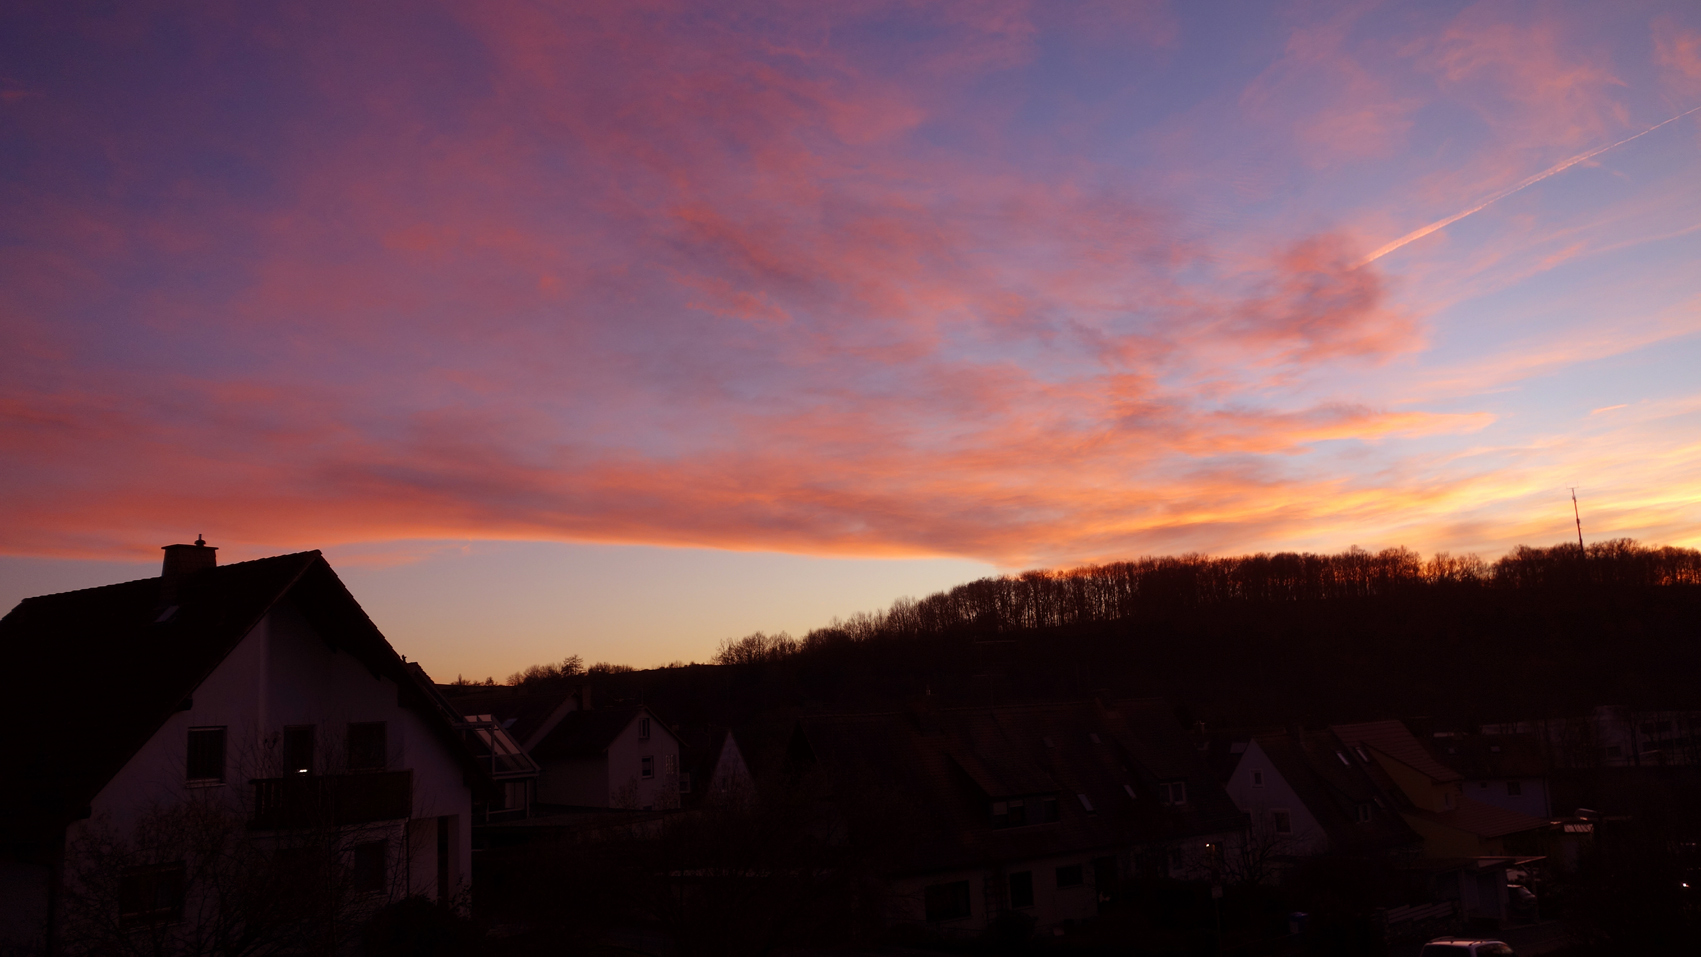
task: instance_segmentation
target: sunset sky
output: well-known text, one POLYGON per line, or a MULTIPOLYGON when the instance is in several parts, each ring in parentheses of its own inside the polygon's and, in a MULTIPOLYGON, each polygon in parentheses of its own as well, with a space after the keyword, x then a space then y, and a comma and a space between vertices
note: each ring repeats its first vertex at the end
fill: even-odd
POLYGON ((1172 553, 1396 546, 1483 554, 1574 538, 1569 488, 1576 487, 1587 537, 1701 546, 1701 111, 1701 4, 1671 3, 643 3, 9 3, 0 18, 0 600, 157 574, 159 546, 205 534, 224 562, 321 547, 396 645, 439 677, 496 675, 569 653, 642 665, 707 657, 719 639, 758 629, 796 631, 995 571, 1172 553))

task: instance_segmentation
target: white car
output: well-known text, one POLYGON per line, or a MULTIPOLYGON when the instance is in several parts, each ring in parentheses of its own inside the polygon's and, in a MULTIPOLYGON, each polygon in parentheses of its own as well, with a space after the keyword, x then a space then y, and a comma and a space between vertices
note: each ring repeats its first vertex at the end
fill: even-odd
POLYGON ((1420 952, 1420 957, 1491 957, 1515 957, 1515 951, 1502 941, 1467 938, 1442 937, 1428 942, 1420 952))

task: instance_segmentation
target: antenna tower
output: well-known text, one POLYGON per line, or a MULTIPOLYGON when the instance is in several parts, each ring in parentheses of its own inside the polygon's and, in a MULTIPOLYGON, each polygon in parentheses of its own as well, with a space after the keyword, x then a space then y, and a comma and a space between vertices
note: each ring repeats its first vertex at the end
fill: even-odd
POLYGON ((1574 519, 1576 523, 1580 552, 1586 554, 1580 520, 1580 510, 1579 512, 1574 486, 1570 490, 1574 508, 1574 519))

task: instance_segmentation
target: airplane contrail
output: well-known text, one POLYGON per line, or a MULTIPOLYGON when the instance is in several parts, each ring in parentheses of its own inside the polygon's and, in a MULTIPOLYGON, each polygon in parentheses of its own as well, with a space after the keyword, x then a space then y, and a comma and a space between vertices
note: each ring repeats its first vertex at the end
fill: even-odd
POLYGON ((1600 154, 1626 144, 1675 121, 1700 111, 1701 107, 1696 107, 1617 142, 1579 154, 1496 193, 1471 208, 1425 226, 1379 248, 1354 264, 1352 268, 1358 268, 1464 218, 1516 192, 1600 154))

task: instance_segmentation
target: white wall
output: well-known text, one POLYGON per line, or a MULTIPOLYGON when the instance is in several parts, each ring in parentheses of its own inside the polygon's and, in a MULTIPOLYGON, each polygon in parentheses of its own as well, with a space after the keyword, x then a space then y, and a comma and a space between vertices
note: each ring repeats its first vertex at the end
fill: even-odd
POLYGON ((1254 738, 1248 745, 1229 780, 1225 784, 1225 791, 1238 808, 1250 816, 1253 840, 1265 841, 1278 840, 1291 844, 1290 853, 1301 855, 1321 854, 1328 849, 1328 839, 1324 830, 1287 781, 1275 768, 1264 750, 1254 738), (1279 808, 1290 813, 1292 835, 1276 836, 1271 812, 1279 808), (1262 786, 1253 783, 1258 772, 1262 773, 1262 786))
POLYGON ((435 897, 443 891, 453 896, 468 890, 471 880, 470 830, 471 796, 458 763, 419 715, 400 706, 395 682, 375 676, 348 653, 332 650, 294 609, 284 604, 271 611, 193 693, 191 709, 174 714, 92 801, 92 818, 74 825, 67 837, 73 841, 89 828, 110 828, 121 833, 149 811, 189 800, 214 801, 241 813, 253 798, 250 779, 280 775, 282 730, 287 725, 316 725, 316 764, 328 773, 344 771, 346 727, 349 722, 385 721, 389 770, 413 769, 413 819, 432 822, 429 861, 419 861, 420 842, 404 840, 401 822, 392 827, 395 861, 406 870, 405 891, 435 897), (212 787, 188 787, 186 776, 188 731, 201 726, 226 726, 226 784, 212 787), (451 817, 450 887, 436 888, 436 818, 451 817))
POLYGON ((678 766, 679 743, 660 721, 642 711, 610 744, 607 750, 608 806, 658 809, 679 807, 678 766), (654 776, 648 780, 641 777, 641 760, 645 755, 654 758, 654 776), (650 717, 650 736, 647 741, 640 737, 642 717, 650 717))
POLYGON ((1541 818, 1547 818, 1551 815, 1550 799, 1545 778, 1496 778, 1467 780, 1463 787, 1463 795, 1477 801, 1541 818), (1517 795, 1510 794, 1508 784, 1514 781, 1518 784, 1521 793, 1517 795))

